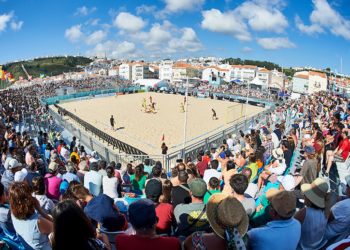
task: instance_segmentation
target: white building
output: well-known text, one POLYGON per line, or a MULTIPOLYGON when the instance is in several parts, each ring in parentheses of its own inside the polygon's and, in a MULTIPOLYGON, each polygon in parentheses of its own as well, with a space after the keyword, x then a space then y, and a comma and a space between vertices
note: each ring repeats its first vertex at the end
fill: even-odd
POLYGON ((155 66, 150 66, 149 69, 149 78, 152 79, 159 79, 159 67, 155 66))
POLYGON ((170 82, 172 81, 172 67, 174 63, 174 61, 170 60, 163 60, 160 62, 159 69, 159 79, 166 80, 170 82))
POLYGON ((258 77, 264 84, 268 86, 269 85, 273 82, 272 81, 273 73, 271 71, 264 68, 261 69, 258 69, 260 70, 256 73, 258 73, 258 77))
POLYGON ((119 66, 119 75, 120 77, 131 81, 132 79, 132 66, 136 65, 134 64, 136 63, 126 63, 119 66))
POLYGON ((253 80, 256 75, 258 71, 258 67, 257 66, 247 65, 241 66, 243 65, 232 65, 231 68, 231 72, 230 76, 231 80, 237 79, 243 82, 243 83, 247 83, 253 80))
POLYGON ((116 76, 119 75, 119 66, 114 67, 113 69, 109 70, 109 71, 108 75, 112 76, 116 76))
POLYGON ((135 64, 132 67, 132 80, 135 81, 141 79, 148 79, 149 77, 149 65, 148 65, 145 63, 140 62, 135 64))
POLYGON ((106 52, 98 52, 97 54, 97 58, 100 59, 105 59, 106 57, 106 52))

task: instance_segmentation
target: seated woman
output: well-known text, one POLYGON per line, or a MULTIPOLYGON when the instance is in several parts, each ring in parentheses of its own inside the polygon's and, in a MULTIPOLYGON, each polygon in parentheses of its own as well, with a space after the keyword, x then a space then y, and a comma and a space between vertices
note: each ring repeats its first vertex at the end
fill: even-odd
POLYGON ((258 171, 258 165, 256 157, 256 155, 254 153, 249 155, 249 159, 248 161, 247 168, 250 168, 252 170, 252 174, 250 180, 250 181, 254 180, 257 175, 258 171))
POLYGON ((134 190, 138 190, 140 191, 144 190, 145 186, 145 184, 147 177, 143 173, 142 167, 139 164, 135 169, 135 174, 131 175, 130 177, 130 181, 132 185, 134 190))
POLYGON ((285 159, 284 161, 283 155, 284 157, 283 150, 280 148, 273 150, 273 155, 275 159, 276 160, 271 161, 271 163, 265 167, 264 171, 261 173, 260 174, 258 178, 258 189, 259 191, 261 187, 265 180, 266 180, 273 174, 278 175, 282 175, 286 168, 285 159))
POLYGON ((42 209, 38 200, 31 195, 31 187, 27 181, 20 182, 15 182, 10 186, 9 193, 9 202, 13 225, 18 235, 20 236, 22 244, 30 246, 34 249, 38 249, 51 250, 49 238, 48 237, 51 232, 52 234, 52 217, 46 214, 42 209), (36 209, 39 213, 37 215, 35 212, 36 209))
POLYGON ((48 199, 46 195, 45 194, 46 189, 45 182, 44 178, 41 176, 37 176, 33 178, 32 183, 33 197, 35 197, 39 202, 41 207, 45 213, 46 213, 52 216, 54 211, 54 204, 52 200, 48 199))

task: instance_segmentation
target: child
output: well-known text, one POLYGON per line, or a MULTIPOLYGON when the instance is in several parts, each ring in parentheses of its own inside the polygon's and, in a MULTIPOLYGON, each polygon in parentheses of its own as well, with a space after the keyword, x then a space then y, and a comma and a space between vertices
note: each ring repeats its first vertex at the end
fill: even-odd
POLYGON ((40 207, 49 215, 53 215, 54 211, 54 204, 52 200, 48 199, 46 195, 45 194, 46 189, 45 182, 44 178, 42 176, 38 176, 32 179, 32 189, 33 191, 32 196, 36 198, 39 202, 40 203, 40 207))

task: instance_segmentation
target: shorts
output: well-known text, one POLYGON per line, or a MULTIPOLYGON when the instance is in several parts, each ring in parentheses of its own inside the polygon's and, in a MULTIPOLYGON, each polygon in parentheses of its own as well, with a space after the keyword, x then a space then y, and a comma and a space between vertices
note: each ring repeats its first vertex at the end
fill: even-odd
POLYGON ((344 162, 344 160, 342 156, 343 155, 334 155, 333 158, 334 156, 333 161, 334 162, 344 162))

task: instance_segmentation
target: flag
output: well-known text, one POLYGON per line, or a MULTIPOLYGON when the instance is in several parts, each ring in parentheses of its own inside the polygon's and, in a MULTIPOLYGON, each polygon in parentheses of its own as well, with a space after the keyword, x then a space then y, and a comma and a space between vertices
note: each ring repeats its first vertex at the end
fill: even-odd
POLYGON ((10 81, 10 82, 14 82, 15 80, 13 77, 10 81))
POLYGON ((0 68, 0 78, 3 78, 4 73, 2 69, 1 70, 1 65, 0 68))
POLYGON ((164 141, 164 135, 163 133, 162 141, 164 141))
POLYGON ((43 78, 44 76, 44 74, 40 74, 40 78, 43 78))
POLYGON ((31 80, 32 78, 32 76, 28 76, 28 80, 31 80))
POLYGON ((95 122, 97 125, 97 120, 95 118, 95 122))
POLYGON ((19 76, 19 80, 23 80, 23 79, 22 75, 20 78, 19 76))

